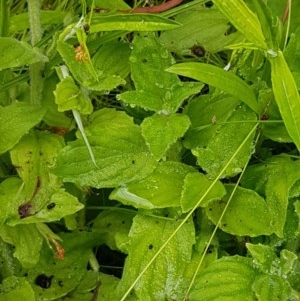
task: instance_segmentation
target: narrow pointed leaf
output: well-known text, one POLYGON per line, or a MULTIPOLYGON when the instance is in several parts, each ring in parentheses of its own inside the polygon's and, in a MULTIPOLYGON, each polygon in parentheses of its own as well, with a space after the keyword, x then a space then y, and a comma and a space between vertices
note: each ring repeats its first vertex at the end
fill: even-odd
POLYGON ((264 36, 262 32, 260 23, 256 15, 251 11, 243 0, 236 0, 232 1, 224 0, 213 0, 214 3, 218 8, 228 19, 235 27, 239 31, 245 36, 245 38, 255 46, 262 49, 268 48, 265 42, 264 36))
POLYGON ((271 68, 271 75, 273 90, 276 102, 278 106, 283 120, 287 130, 297 147, 300 151, 300 99, 297 87, 293 76, 286 62, 282 52, 278 51, 276 57, 270 58, 271 68))
POLYGON ((258 106, 255 94, 252 88, 248 85, 241 79, 235 75, 220 68, 212 65, 201 63, 192 63, 182 63, 174 65, 166 70, 168 71, 180 75, 192 78, 215 87, 228 93, 236 97, 242 101, 247 105, 254 111, 257 112, 258 110, 258 106))
POLYGON ((93 33, 103 31, 113 31, 117 30, 132 31, 152 31, 172 29, 181 25, 176 22, 163 17, 157 15, 141 14, 118 14, 116 15, 111 15, 97 16, 92 18, 92 22, 90 28, 90 32, 93 33))

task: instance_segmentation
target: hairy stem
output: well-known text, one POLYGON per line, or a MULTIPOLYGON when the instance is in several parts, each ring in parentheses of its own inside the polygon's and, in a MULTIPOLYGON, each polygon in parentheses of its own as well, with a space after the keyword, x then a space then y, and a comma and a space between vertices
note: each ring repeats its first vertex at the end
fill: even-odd
MULTIPOLYGON (((30 79, 30 86, 31 90, 30 97, 30 103, 37 105, 41 105, 41 98, 43 87, 43 79, 42 75, 44 68, 44 63, 40 62, 30 65, 29 71, 30 79)), ((30 26, 31 42, 32 46, 35 46, 42 38, 42 30, 40 16, 40 0, 27 0, 28 5, 29 21, 30 26)))

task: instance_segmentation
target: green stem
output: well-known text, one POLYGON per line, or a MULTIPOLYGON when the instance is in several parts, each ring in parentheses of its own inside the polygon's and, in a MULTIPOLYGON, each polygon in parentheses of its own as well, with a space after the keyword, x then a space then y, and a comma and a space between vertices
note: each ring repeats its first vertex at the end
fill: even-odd
MULTIPOLYGON (((43 88, 43 79, 42 75, 44 68, 44 63, 38 62, 39 63, 32 64, 29 69, 31 91, 30 100, 31 103, 37 105, 41 105, 42 94, 43 88)), ((42 38, 42 31, 40 15, 40 0, 27 0, 28 5, 29 21, 30 27, 31 41, 32 47, 39 43, 42 38)))
POLYGON ((0 37, 4 37, 8 35, 9 27, 9 12, 7 4, 7 0, 6 2, 5 0, 0 2, 0 37))

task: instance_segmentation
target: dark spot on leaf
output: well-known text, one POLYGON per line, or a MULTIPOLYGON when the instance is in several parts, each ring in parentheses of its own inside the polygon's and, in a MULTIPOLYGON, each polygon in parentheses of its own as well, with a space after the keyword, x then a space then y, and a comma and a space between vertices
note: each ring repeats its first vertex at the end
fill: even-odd
POLYGON ((18 208, 18 213, 20 217, 20 219, 22 219, 29 216, 30 214, 31 216, 30 211, 31 207, 32 209, 32 204, 29 202, 28 202, 21 204, 18 208))
POLYGON ((266 113, 261 116, 261 120, 268 120, 269 119, 269 115, 266 113))
POLYGON ((52 209, 57 205, 53 202, 47 205, 47 209, 50 210, 52 209))
POLYGON ((35 280, 35 284, 39 286, 44 289, 46 289, 50 288, 51 284, 51 282, 54 276, 53 275, 49 276, 48 276, 44 274, 41 274, 37 276, 35 280))
POLYGON ((107 228, 109 228, 112 224, 111 223, 107 223, 107 228))
POLYGON ((132 164, 135 164, 135 160, 132 160, 132 164))
POLYGON ((43 152, 40 151, 39 154, 41 156, 43 156, 43 152))
POLYGON ((87 23, 83 25, 84 30, 88 35, 90 27, 89 24, 88 25, 87 23))
POLYGON ((60 287, 63 287, 63 282, 64 281, 60 280, 59 279, 58 284, 60 287))
POLYGON ((149 250, 152 250, 153 249, 153 245, 151 243, 148 247, 149 250))
POLYGON ((227 225, 227 223, 225 223, 221 225, 223 226, 221 227, 226 227, 227 225))
POLYGON ((145 58, 143 59, 142 60, 143 63, 147 63, 149 61, 145 58))
POLYGON ((122 221, 122 224, 125 224, 125 221, 122 221))
POLYGON ((209 208, 209 211, 212 211, 212 208, 209 208))

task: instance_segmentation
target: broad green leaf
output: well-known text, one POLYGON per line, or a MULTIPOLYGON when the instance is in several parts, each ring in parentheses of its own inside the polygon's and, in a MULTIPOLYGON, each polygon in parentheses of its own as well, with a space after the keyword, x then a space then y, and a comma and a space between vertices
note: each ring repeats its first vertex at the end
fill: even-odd
POLYGON ((47 110, 43 118, 43 120, 47 125, 52 126, 56 128, 59 127, 63 128, 67 130, 69 129, 71 130, 74 125, 72 123, 72 119, 65 114, 61 112, 58 111, 58 107, 56 103, 55 102, 55 97, 53 91, 55 91, 57 85, 59 81, 55 73, 54 73, 49 77, 45 78, 44 82, 44 86, 42 96, 42 106, 46 108, 47 110))
POLYGON ((163 32, 160 36, 159 40, 171 51, 181 55, 191 55, 193 50, 198 46, 203 47, 205 52, 206 51, 214 53, 223 50, 226 45, 239 43, 243 38, 240 33, 232 33, 228 34, 229 25, 226 17, 223 16, 218 10, 213 8, 209 9, 205 9, 196 6, 195 8, 186 12, 177 15, 174 20, 183 25, 180 27, 163 32))
MULTIPOLYGON (((290 190, 295 183, 300 179, 299 162, 297 161, 292 161, 289 157, 278 156, 270 159, 263 164, 255 165, 248 167, 244 175, 242 182, 243 186, 248 188, 253 189, 262 195, 265 196, 268 207, 273 217, 272 226, 276 235, 282 238, 284 237, 284 229, 286 222, 290 190)), ((293 189, 293 193, 299 194, 293 189)))
POLYGON ((41 120, 45 112, 44 109, 25 103, 19 103, 17 102, 5 107, 0 107, 0 153, 3 153, 12 148, 21 138, 25 134, 34 126, 41 120))
POLYGON ((166 30, 175 28, 181 25, 176 22, 166 18, 153 14, 154 15, 146 14, 117 14, 115 15, 98 15, 93 17, 90 28, 90 32, 93 33, 103 31, 113 31, 117 30, 132 31, 151 31, 166 30))
POLYGON ((184 146, 190 149, 194 149, 198 147, 206 147, 211 139, 220 129, 222 123, 227 121, 233 113, 239 102, 238 98, 230 97, 225 97, 221 94, 220 97, 212 97, 209 95, 202 95, 189 103, 185 108, 184 113, 187 114, 191 122, 190 128, 187 132, 184 137, 184 146))
POLYGON ((273 301, 292 300, 291 288, 287 281, 283 278, 279 276, 275 275, 270 275, 262 274, 264 275, 259 275, 255 280, 253 284, 252 289, 255 293, 257 299, 255 300, 262 301, 268 301, 272 300, 273 301))
POLYGON ((178 162, 160 162, 155 170, 143 180, 126 185, 118 188, 111 193, 110 199, 114 199, 119 201, 126 205, 130 205, 136 208, 152 209, 155 208, 178 207, 180 206, 180 200, 184 179, 187 174, 194 171, 193 168, 178 162))
POLYGON ((188 128, 190 124, 189 118, 185 115, 174 114, 170 115, 163 115, 155 114, 147 118, 146 117, 141 125, 142 134, 151 152, 158 160, 161 159, 169 148, 171 144, 175 143, 178 139, 182 137, 188 128))
POLYGON ((0 231, 0 235, 2 239, 6 242, 15 246, 15 250, 14 255, 21 263, 24 268, 31 268, 36 265, 39 260, 40 253, 41 247, 42 249, 43 238, 38 230, 34 224, 29 225, 18 225, 13 227, 5 225, 1 226, 0 231))
POLYGON ((9 177, 9 178, 5 180, 0 183, 0 208, 1 206, 0 215, 0 230, 4 223, 9 217, 13 216, 18 213, 18 205, 17 203, 19 198, 24 196, 24 194, 22 190, 22 182, 19 178, 15 177, 9 177), (7 201, 10 200, 9 202, 7 201))
POLYGON ((167 69, 167 71, 180 75, 192 78, 215 87, 228 93, 236 97, 242 101, 251 108, 254 112, 258 112, 258 105, 256 97, 254 92, 252 88, 248 85, 241 79, 233 73, 226 71, 220 68, 209 64, 189 62, 190 63, 182 63, 174 65, 167 69))
MULTIPOLYGON (((181 205, 183 212, 186 212, 193 208, 204 195, 209 188, 212 184, 212 181, 207 178, 207 176, 201 173, 189 173, 184 180, 184 185, 181 198, 181 205)), ((210 190, 209 193, 205 196, 200 204, 201 207, 207 206, 210 201, 220 199, 226 194, 226 190, 221 182, 217 182, 210 190)))
POLYGON ((245 139, 249 133, 253 128, 256 117, 255 113, 251 111, 245 106, 238 106, 229 119, 227 119, 227 123, 219 127, 214 136, 212 136, 206 147, 197 147, 191 151, 197 158, 198 163, 208 174, 209 178, 213 179, 217 177, 228 161, 233 159, 221 177, 235 176, 242 171, 242 169, 248 161, 253 151, 253 145, 252 141, 254 137, 254 132, 252 135, 246 142, 245 139), (244 143, 245 143, 236 156, 232 159, 233 155, 240 147, 244 143))
MULTIPOLYGON (((219 227, 224 231, 231 234, 242 236, 250 236, 269 235, 274 232, 274 228, 272 226, 272 213, 264 199, 252 190, 245 189, 238 186, 223 217, 220 222, 219 227)), ((209 218, 216 224, 219 219, 234 188, 234 185, 226 185, 227 195, 221 200, 211 202, 206 208, 206 212, 209 218)))
POLYGON ((132 44, 133 49, 130 57, 131 67, 131 76, 135 85, 136 91, 127 91, 119 95, 118 98, 133 107, 137 106, 160 113, 166 114, 175 113, 186 98, 200 91, 203 85, 199 83, 181 83, 177 76, 166 72, 165 69, 171 66, 173 60, 171 55, 167 49, 163 46, 153 34, 148 33, 143 35, 136 35, 132 44))
POLYGON ((48 246, 44 243, 41 253, 40 259, 36 266, 28 271, 27 279, 34 289, 36 301, 53 300, 71 295, 79 285, 83 282, 85 277, 88 277, 87 265, 91 255, 91 248, 98 245, 98 234, 83 231, 79 234, 77 233, 59 234, 62 238, 62 246, 65 251, 65 255, 63 259, 59 259, 55 258, 53 250, 50 250, 48 246), (36 283, 39 276, 43 275, 50 279, 49 287, 46 289, 36 283))
MULTIPOLYGON (((64 23, 64 19, 67 15, 67 11, 49 10, 41 10, 40 12, 41 24, 43 26, 50 24, 62 24, 64 23)), ((15 33, 17 31, 21 31, 26 30, 30 28, 29 19, 29 14, 27 13, 23 13, 19 14, 14 14, 10 16, 10 19, 9 30, 11 34, 15 33)))
POLYGON ((129 9, 131 8, 125 1, 121 0, 116 0, 112 2, 111 0, 94 0, 94 5, 97 6, 111 9, 112 10, 125 9, 129 9))
POLYGON ((80 82, 84 86, 94 90, 100 91, 104 89, 98 76, 94 71, 92 64, 90 60, 84 61, 76 60, 76 54, 75 50, 73 46, 58 39, 57 44, 57 49, 76 81, 80 82))
POLYGON ((41 205, 43 208, 51 196, 60 185, 60 181, 53 175, 49 174, 49 167, 52 167, 59 152, 64 147, 64 141, 60 136, 45 132, 38 132, 36 131, 24 136, 17 146, 10 152, 11 156, 12 162, 16 167, 19 175, 24 182, 25 202, 33 200, 37 210, 41 205))
POLYGON ((28 281, 24 278, 13 276, 12 276, 2 280, 2 284, 0 284, 0 301, 14 301, 18 300, 27 301, 36 301, 35 296, 32 288, 28 281))
MULTIPOLYGON (((192 253, 192 246, 194 243, 194 227, 191 219, 182 226, 182 227, 162 251, 152 265, 146 271, 138 282, 134 289, 136 294, 139 299, 147 301, 163 301, 167 299, 178 299, 182 298, 184 292, 180 290, 183 280, 182 275, 185 269, 186 265, 190 262, 192 253)), ((129 236, 129 240, 128 255, 126 259, 125 266, 122 279, 119 284, 120 291, 126 290, 148 263, 162 245, 172 234, 178 225, 179 222, 138 215, 134 219, 132 227, 129 236)))
MULTIPOLYGON (((14 226, 18 224, 26 224, 42 222, 47 222, 58 221, 67 216, 73 214, 82 209, 83 209, 84 205, 79 202, 75 197, 66 192, 62 189, 57 189, 49 198, 47 201, 48 205, 46 205, 39 210, 33 213, 29 216, 25 218, 21 219, 16 213, 14 217, 7 220, 7 224, 14 226)), ((33 202, 33 208, 35 207, 33 202)))
POLYGON ((39 62, 47 62, 48 58, 44 55, 36 48, 34 48, 25 42, 12 38, 6 37, 0 37, 0 54, 1 52, 0 61, 0 71, 4 69, 16 67, 20 67, 24 65, 28 65, 39 62))
POLYGON ((121 85, 125 85, 126 82, 125 79, 128 75, 130 71, 129 57, 130 53, 130 48, 128 43, 118 42, 112 42, 103 45, 95 54, 92 58, 92 62, 95 69, 99 77, 102 86, 104 90, 111 90, 121 85))
POLYGON ((191 292, 189 299, 191 301, 197 301, 201 300, 212 301, 253 301, 254 297, 251 288, 257 274, 257 271, 252 266, 251 259, 238 256, 230 257, 227 256, 215 261, 201 272, 196 279, 194 288, 191 292))
POLYGON ((55 101, 58 106, 58 112, 62 112, 70 110, 76 110, 82 114, 89 114, 93 111, 93 107, 91 101, 85 96, 83 94, 75 83, 71 76, 68 76, 63 79, 58 84, 54 92, 55 96, 55 101))
POLYGON ((258 268, 264 273, 274 275, 281 274, 280 267, 280 263, 279 259, 272 248, 266 245, 259 244, 255 245, 256 244, 247 243, 246 246, 250 253, 253 258, 253 262, 254 266, 258 268))
POLYGON ((266 49, 267 47, 260 23, 256 15, 251 11, 243 0, 228 1, 226 0, 214 0, 213 2, 218 8, 228 19, 234 27, 244 35, 247 40, 253 44, 256 48, 266 49))
POLYGON ((282 52, 278 51, 276 57, 270 58, 271 68, 271 76, 274 95, 281 114, 283 120, 285 124, 287 130, 293 141, 296 145, 299 150, 300 148, 300 99, 297 87, 295 81, 291 72, 286 62, 282 52))
POLYGON ((142 179, 152 172, 156 165, 156 161, 149 151, 141 134, 140 127, 134 124, 132 118, 121 112, 111 109, 101 109, 90 116, 90 125, 86 127, 88 138, 92 148, 98 168, 93 163, 83 140, 79 139, 73 142, 63 149, 58 156, 54 170, 55 173, 66 181, 79 183, 84 186, 103 187, 114 187, 138 180, 142 179))

